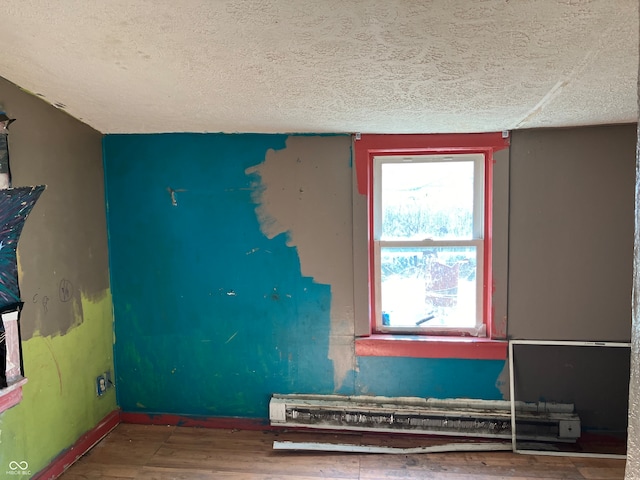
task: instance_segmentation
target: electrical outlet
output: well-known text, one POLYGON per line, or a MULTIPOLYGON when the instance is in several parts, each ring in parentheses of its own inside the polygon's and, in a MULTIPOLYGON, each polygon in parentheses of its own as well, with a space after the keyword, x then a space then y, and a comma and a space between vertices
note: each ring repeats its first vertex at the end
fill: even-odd
POLYGON ((108 383, 106 377, 103 373, 102 375, 99 375, 96 379, 96 388, 97 396, 102 396, 106 392, 108 383))
POLYGON ((112 374, 110 369, 106 371, 105 371, 104 375, 106 383, 106 388, 109 389, 114 386, 112 379, 112 374))

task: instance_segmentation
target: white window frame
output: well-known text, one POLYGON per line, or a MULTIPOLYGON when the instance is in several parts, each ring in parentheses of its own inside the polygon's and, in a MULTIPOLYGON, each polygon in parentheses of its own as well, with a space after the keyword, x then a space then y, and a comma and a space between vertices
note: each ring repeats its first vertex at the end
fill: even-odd
POLYGON ((8 386, 4 388, 0 388, 0 413, 20 403, 22 399, 22 387, 27 381, 22 372, 21 351, 20 339, 18 322, 19 320, 19 311, 8 311, 0 314, 5 330, 5 337, 7 352, 7 365, 6 372, 8 386))
POLYGON ((485 241, 484 237, 485 193, 485 153, 457 153, 452 154, 390 155, 373 156, 373 235, 375 279, 374 287, 375 329, 377 333, 452 335, 483 337, 487 335, 484 317, 484 275, 485 241), (381 299, 381 248, 386 247, 440 247, 460 246, 472 246, 476 248, 476 317, 474 326, 465 328, 441 326, 400 327, 385 326, 382 322, 381 299), (462 161, 474 161, 474 202, 472 238, 467 239, 435 240, 431 239, 391 241, 381 239, 382 217, 382 165, 390 163, 441 162, 459 162, 462 161))

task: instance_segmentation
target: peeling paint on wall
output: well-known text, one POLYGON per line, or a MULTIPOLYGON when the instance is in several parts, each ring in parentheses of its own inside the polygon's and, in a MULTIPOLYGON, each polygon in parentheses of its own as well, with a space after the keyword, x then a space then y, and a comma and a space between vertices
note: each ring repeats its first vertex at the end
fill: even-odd
POLYGON ((313 277, 316 282, 331 285, 331 328, 329 354, 334 366, 334 384, 338 390, 343 384, 348 373, 355 368, 353 340, 353 276, 351 248, 352 244, 351 175, 351 161, 350 154, 351 140, 349 136, 333 136, 301 137, 291 136, 287 140, 285 149, 269 151, 264 162, 247 170, 248 174, 259 174, 261 187, 255 190, 254 199, 261 230, 269 238, 285 233, 287 237, 287 245, 297 247, 303 275, 313 277))

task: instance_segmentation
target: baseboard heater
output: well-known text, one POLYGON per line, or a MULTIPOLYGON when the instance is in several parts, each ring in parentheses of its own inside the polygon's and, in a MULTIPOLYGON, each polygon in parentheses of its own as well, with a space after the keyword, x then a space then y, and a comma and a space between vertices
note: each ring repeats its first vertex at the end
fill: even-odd
MULTIPOLYGON (((272 426, 312 428, 316 429, 404 433, 487 438, 511 439, 511 403, 507 401, 493 401, 473 399, 435 399, 431 398, 363 396, 274 394, 269 404, 270 420, 272 426)), ((515 402, 516 414, 516 431, 518 440, 553 442, 575 442, 580 436, 580 420, 572 404, 542 402, 536 403, 515 402)))

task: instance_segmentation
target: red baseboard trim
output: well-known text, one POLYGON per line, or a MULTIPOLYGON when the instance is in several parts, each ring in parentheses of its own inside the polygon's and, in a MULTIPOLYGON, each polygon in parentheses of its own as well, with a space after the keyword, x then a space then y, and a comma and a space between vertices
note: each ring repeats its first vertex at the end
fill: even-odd
POLYGON ((112 430, 120 423, 120 410, 115 410, 102 419, 96 426, 83 435, 69 448, 64 451, 53 460, 49 465, 32 477, 33 480, 52 480, 58 477, 82 456, 86 453, 112 430))
POLYGON ((229 429, 261 431, 270 430, 279 430, 280 428, 271 426, 268 420, 256 418, 230 417, 200 417, 169 414, 154 414, 135 412, 121 412, 120 417, 122 423, 150 425, 166 425, 190 427, 210 428, 219 429, 229 429))

